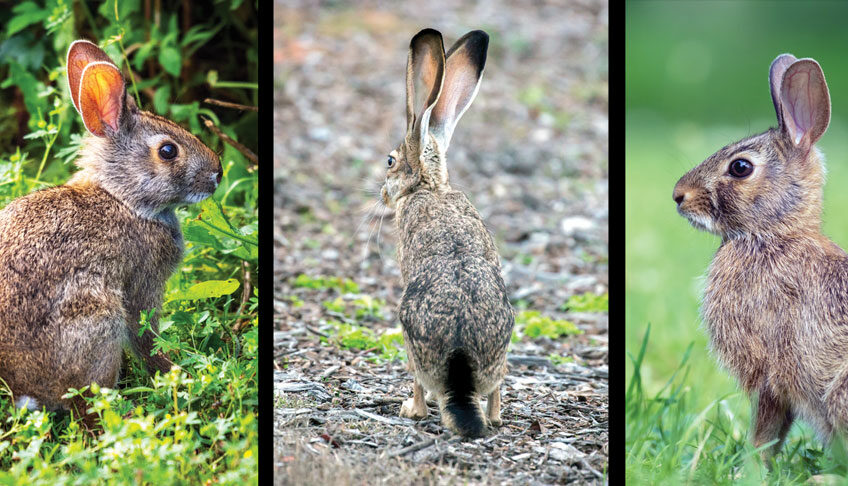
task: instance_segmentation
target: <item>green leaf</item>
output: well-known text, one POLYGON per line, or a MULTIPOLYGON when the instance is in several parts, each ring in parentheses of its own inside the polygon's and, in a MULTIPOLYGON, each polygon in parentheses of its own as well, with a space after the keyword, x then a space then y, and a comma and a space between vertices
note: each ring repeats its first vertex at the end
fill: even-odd
POLYGON ((234 279, 228 279, 226 280, 211 280, 199 283, 192 286, 185 290, 175 292, 169 296, 167 302, 179 300, 200 300, 210 298, 215 298, 231 294, 239 288, 240 284, 238 280, 234 279))
POLYGON ((180 76, 181 66, 181 58, 179 50, 177 48, 170 46, 166 46, 161 48, 158 58, 159 62, 168 73, 175 77, 180 76))
POLYGON ((7 23, 7 37, 10 37, 28 26, 46 19, 49 15, 48 9, 41 9, 36 3, 28 1, 16 5, 12 10, 16 15, 7 23))
POLYGON ((168 102, 170 98, 170 86, 166 84, 155 91, 153 99, 154 109, 156 113, 162 114, 166 114, 168 110, 168 102))
POLYGON ((144 63, 149 57, 154 47, 154 42, 148 42, 143 44, 142 44, 140 48, 136 51, 133 57, 133 65, 136 71, 140 71, 142 68, 144 63))
POLYGON ((258 239, 253 235, 246 235, 232 225, 223 213, 223 209, 219 202, 212 198, 209 198, 199 203, 202 212, 198 215, 198 220, 213 230, 249 245, 258 246, 258 239))

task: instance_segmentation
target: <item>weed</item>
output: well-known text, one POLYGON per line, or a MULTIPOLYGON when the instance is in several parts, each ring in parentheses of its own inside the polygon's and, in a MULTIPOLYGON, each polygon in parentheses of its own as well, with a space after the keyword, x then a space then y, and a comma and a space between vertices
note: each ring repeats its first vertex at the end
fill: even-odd
POLYGON ((568 301, 561 306, 560 310, 564 311, 583 312, 593 312, 595 313, 608 312, 608 307, 609 297, 607 293, 600 295, 598 295, 588 292, 581 295, 574 295, 570 297, 568 301))
POLYGON ((512 342, 519 342, 523 336, 533 339, 540 337, 547 337, 551 339, 558 339, 563 336, 580 334, 584 333, 571 322, 566 320, 555 320, 548 316, 543 316, 540 311, 530 310, 521 310, 516 315, 516 325, 513 333, 512 342))
POLYGON ((323 290, 332 289, 336 289, 343 293, 359 293, 359 287, 356 283, 349 279, 340 277, 325 277, 323 276, 311 277, 305 274, 300 274, 295 279, 294 288, 303 288, 323 290))

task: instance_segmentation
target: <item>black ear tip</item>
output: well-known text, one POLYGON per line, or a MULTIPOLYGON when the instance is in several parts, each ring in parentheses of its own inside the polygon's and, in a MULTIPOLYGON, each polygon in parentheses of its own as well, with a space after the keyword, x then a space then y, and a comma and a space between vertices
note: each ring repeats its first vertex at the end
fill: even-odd
POLYGON ((420 31, 411 39, 410 44, 410 48, 417 42, 428 37, 434 37, 438 39, 443 38, 440 32, 434 29, 430 28, 425 28, 420 31))
POLYGON ((489 36, 485 31, 481 30, 476 30, 469 32, 468 36, 472 36, 480 39, 480 42, 484 42, 488 44, 489 36))

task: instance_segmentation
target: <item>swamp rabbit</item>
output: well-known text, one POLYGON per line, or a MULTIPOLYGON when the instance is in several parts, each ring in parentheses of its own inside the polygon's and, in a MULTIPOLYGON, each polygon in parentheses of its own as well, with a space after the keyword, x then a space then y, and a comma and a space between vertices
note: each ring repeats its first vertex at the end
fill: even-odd
MULTIPOLYGON (((153 332, 147 331, 139 336, 140 312, 159 308, 165 283, 182 259, 183 241, 174 206, 202 201, 215 191, 223 173, 218 156, 195 137, 171 121, 139 109, 127 90, 120 70, 97 45, 81 39, 71 44, 67 57, 67 76, 72 100, 88 132, 76 163, 81 169, 64 185, 40 190, 14 200, 0 212, 0 378, 9 386, 18 407, 74 410, 91 428, 94 418, 86 414, 84 399, 62 399, 70 387, 79 389, 92 383, 113 388, 117 383, 124 346, 135 352, 151 371, 169 372, 172 362, 160 352, 152 354, 153 332)), ((158 331, 154 316, 151 329, 158 331)))

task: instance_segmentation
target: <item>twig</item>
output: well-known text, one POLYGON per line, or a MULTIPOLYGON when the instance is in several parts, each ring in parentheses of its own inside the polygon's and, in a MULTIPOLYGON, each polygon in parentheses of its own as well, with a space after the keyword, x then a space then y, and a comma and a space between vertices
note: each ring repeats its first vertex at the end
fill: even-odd
POLYGON ((405 399, 401 397, 386 397, 384 398, 380 398, 364 403, 360 403, 356 405, 359 408, 374 407, 391 404, 402 403, 405 399))
MULTIPOLYGON (((440 437, 435 437, 435 438, 420 442, 396 451, 388 453, 387 457, 392 457, 401 456, 427 448, 435 444, 440 437)), ((444 444, 448 444, 457 442, 462 438, 458 436, 453 436, 448 439, 441 442, 444 444)))
POLYGON ((401 419, 391 419, 380 416, 360 409, 356 409, 355 413, 365 418, 366 418, 391 425, 407 425, 406 421, 401 419))
POLYGON ((224 133, 208 118, 202 116, 205 125, 226 143, 229 144, 235 148, 251 161, 254 165, 258 165, 258 158, 252 151, 242 144, 234 140, 224 133))
POLYGON ((389 452, 388 457, 393 457, 402 456, 407 454, 413 452, 432 446, 436 442, 437 438, 433 438, 425 441, 416 443, 412 445, 390 453, 389 452))
MULTIPOLYGON (((252 289, 251 280, 251 275, 249 263, 246 261, 242 261, 243 290, 241 303, 237 311, 237 315, 241 315, 249 300, 252 289)), ((233 328, 233 332, 239 332, 249 320, 246 316, 238 319, 233 328)))
POLYGON ((316 329, 315 329, 309 325, 304 323, 305 328, 309 331, 319 336, 329 339, 328 335, 316 329))
POLYGON ((245 105, 224 101, 211 98, 204 99, 204 103, 215 105, 227 108, 235 109, 243 111, 253 111, 258 112, 258 107, 254 106, 245 105))
POLYGON ((340 369, 342 367, 339 365, 334 365, 328 368, 319 375, 319 381, 324 379, 326 378, 340 369))
POLYGON ((585 458, 581 458, 581 464, 583 465, 598 478, 603 478, 603 474, 598 471, 590 466, 588 462, 587 462, 585 458))

